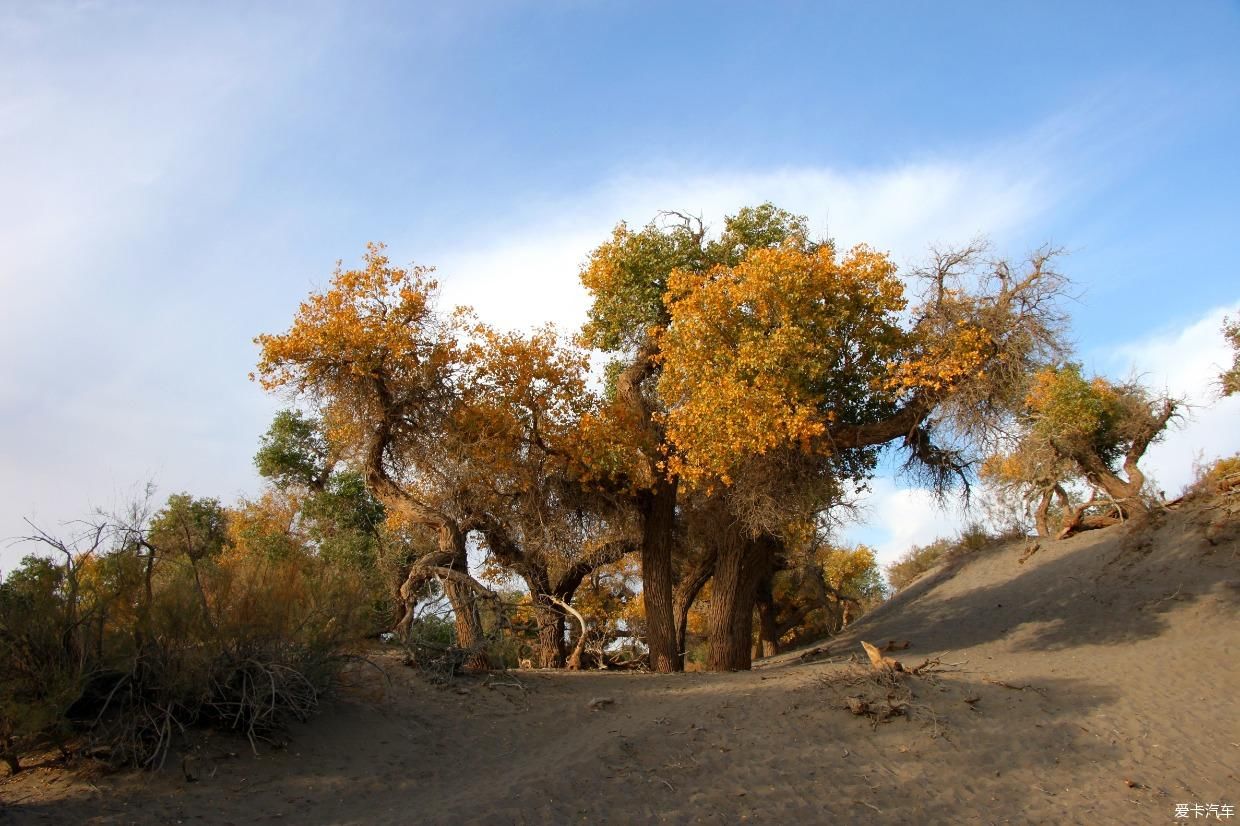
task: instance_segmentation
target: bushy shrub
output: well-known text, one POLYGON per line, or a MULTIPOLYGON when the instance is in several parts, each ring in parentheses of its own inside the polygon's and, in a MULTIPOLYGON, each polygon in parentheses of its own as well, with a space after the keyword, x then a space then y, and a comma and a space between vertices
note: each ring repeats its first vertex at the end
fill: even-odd
POLYGON ((1182 497, 1208 497, 1240 486, 1240 458, 1240 454, 1236 454, 1209 462, 1200 459, 1194 463, 1194 479, 1185 487, 1182 497))
POLYGON ((954 549, 955 543, 948 539, 938 539, 926 545, 912 547, 887 567, 887 578, 893 589, 900 592, 937 563, 941 558, 954 549))
POLYGON ((359 575, 304 549, 275 558, 230 546, 162 551, 132 532, 114 531, 115 545, 103 549, 97 541, 86 551, 66 542, 53 544, 64 551, 63 562, 30 556, 0 584, 0 754, 15 771, 21 754, 57 745, 64 752, 86 748, 119 764, 154 765, 161 763, 176 737, 195 724, 238 730, 254 740, 312 712, 349 655, 350 647, 373 627, 368 592, 359 575))
POLYGON ((902 590, 948 555, 973 553, 995 544, 1025 537, 1024 532, 1017 527, 1009 527, 997 532, 989 529, 981 523, 974 522, 965 526, 954 539, 941 538, 923 546, 914 546, 886 568, 888 582, 897 591, 902 590))

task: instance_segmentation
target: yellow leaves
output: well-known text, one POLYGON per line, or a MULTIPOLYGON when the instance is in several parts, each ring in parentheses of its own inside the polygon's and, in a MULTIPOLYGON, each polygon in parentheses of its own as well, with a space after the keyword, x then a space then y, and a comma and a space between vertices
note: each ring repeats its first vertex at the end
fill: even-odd
POLYGON ((879 376, 903 339, 894 316, 906 305, 894 265, 884 254, 859 246, 839 261, 829 244, 813 249, 788 245, 752 251, 735 267, 717 266, 707 271, 675 270, 669 275, 666 302, 672 322, 660 339, 663 371, 658 388, 668 407, 665 421, 669 439, 675 449, 668 467, 690 480, 718 479, 726 484, 732 467, 745 457, 788 445, 809 452, 823 448, 822 438, 840 415, 834 406, 879 376))
POLYGON ((858 545, 852 548, 839 548, 825 545, 818 553, 818 560, 823 570, 823 576, 828 585, 841 593, 854 594, 862 590, 860 586, 866 579, 874 576, 877 571, 877 559, 872 549, 864 545, 858 545))
POLYGON ((887 390, 896 394, 921 390, 943 393, 952 389, 963 381, 984 378, 984 370, 993 348, 993 340, 988 332, 982 327, 960 322, 951 334, 925 342, 919 356, 903 362, 893 362, 884 384, 887 390))
POLYGON ((379 244, 370 244, 364 258, 365 268, 345 271, 338 265, 327 291, 312 294, 301 304, 290 329, 281 335, 259 335, 254 341, 262 348, 256 376, 266 390, 287 389, 295 391, 340 392, 342 384, 407 371, 408 365, 439 360, 451 341, 436 329, 431 306, 438 285, 430 276, 430 267, 394 268, 379 244))

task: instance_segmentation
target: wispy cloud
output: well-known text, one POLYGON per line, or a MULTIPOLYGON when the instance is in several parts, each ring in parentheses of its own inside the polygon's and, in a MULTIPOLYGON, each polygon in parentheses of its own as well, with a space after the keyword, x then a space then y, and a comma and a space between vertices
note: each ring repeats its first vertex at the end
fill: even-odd
MULTIPOLYGON (((219 290, 214 304, 186 302, 184 285, 195 267, 194 252, 212 243, 206 216, 241 185, 242 170, 274 98, 313 59, 315 39, 306 35, 323 17, 277 18, 260 12, 199 16, 177 7, 53 3, 5 7, 0 30, 0 169, 0 294, 0 539, 21 530, 24 515, 52 526, 95 505, 110 506, 132 483, 154 477, 174 486, 190 480, 228 486, 251 475, 245 465, 225 470, 216 461, 243 422, 263 406, 222 384, 208 330, 231 313, 227 290, 219 290)), ((0 565, 19 552, 0 546, 0 565)))
MULTIPOLYGON (((329 6, 295 16, 263 13, 204 15, 187 7, 66 4, 8 8, 0 29, 0 191, 0 251, 0 537, 19 530, 23 514, 54 524, 153 476, 165 487, 227 497, 254 480, 247 459, 274 406, 243 379, 253 359, 249 336, 283 323, 299 295, 284 296, 278 310, 262 303, 292 284, 308 286, 304 272, 276 271, 281 246, 263 234, 306 239, 338 214, 305 216, 284 205, 212 242, 219 218, 256 185, 247 166, 257 153, 279 153, 263 133, 268 118, 316 55, 333 15, 329 6), (244 271, 272 264, 262 285, 244 271)), ((1018 241, 1071 189, 1062 161, 1079 127, 1057 120, 1011 142, 876 168, 818 165, 756 169, 643 165, 526 196, 524 202, 480 204, 467 231, 436 239, 391 239, 393 257, 438 265, 447 303, 473 304, 489 322, 519 329, 551 320, 571 330, 583 320, 588 301, 576 278, 581 261, 619 219, 640 225, 665 208, 692 212, 714 226, 742 206, 768 200, 811 217, 813 229, 846 245, 867 241, 909 264, 931 243, 952 244, 987 234, 1001 244, 1018 241)), ((902 507, 923 508, 918 493, 905 492, 902 507)), ((900 510, 880 510, 874 518, 897 520, 900 510)))
MULTIPOLYGON (((786 168, 767 171, 664 172, 618 177, 576 193, 525 205, 520 222, 475 227, 468 242, 431 247, 422 258, 436 262, 443 276, 445 301, 474 305, 484 317, 500 325, 518 327, 549 320, 571 328, 584 320, 588 300, 576 277, 587 254, 621 220, 640 226, 667 209, 697 216, 716 229, 724 218, 742 207, 768 201, 810 217, 813 230, 846 246, 864 242, 892 253, 903 264, 919 259, 930 243, 959 244, 981 235, 999 239, 1030 222, 1053 203, 1049 168, 998 152, 973 159, 918 163, 881 170, 786 168)), ((410 244, 394 244, 397 256, 410 244)))

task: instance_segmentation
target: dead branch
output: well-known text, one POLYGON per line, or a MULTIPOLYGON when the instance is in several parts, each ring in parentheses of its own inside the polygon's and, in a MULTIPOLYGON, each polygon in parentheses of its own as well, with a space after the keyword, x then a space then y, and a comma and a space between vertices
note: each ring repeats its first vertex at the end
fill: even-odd
POLYGON ((581 630, 575 647, 567 662, 567 667, 571 670, 581 670, 581 659, 587 636, 587 625, 583 615, 568 603, 551 594, 544 594, 544 598, 560 607, 574 616, 580 624, 581 630))
POLYGON ((867 655, 874 669, 879 671, 894 672, 904 672, 902 664, 895 660, 890 658, 884 657, 881 650, 867 642, 861 641, 860 643, 867 655))

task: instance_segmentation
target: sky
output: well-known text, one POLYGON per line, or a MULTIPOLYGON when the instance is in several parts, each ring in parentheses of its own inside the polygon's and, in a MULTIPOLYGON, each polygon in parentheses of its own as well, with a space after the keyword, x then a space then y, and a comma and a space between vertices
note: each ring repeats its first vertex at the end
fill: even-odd
MULTIPOLYGON (((336 261, 358 262, 368 241, 385 241, 395 262, 436 265, 445 305, 468 304, 496 326, 580 325, 589 301, 576 280, 580 263, 619 220, 642 225, 666 208, 695 213, 714 226, 739 207, 768 201, 808 216, 813 230, 847 245, 864 241, 912 267, 930 247, 987 238, 997 253, 1015 258, 1047 242, 1066 250, 1060 267, 1074 282, 1072 339, 1086 369, 1187 397, 1192 412, 1146 461, 1162 488, 1174 493, 1191 478, 1194 461, 1240 451, 1240 399, 1217 400, 1210 383, 1229 357, 1219 330, 1224 315, 1240 316, 1236 248, 1240 210, 1240 3, 1142 3, 560 2, 207 4, 0 1, 0 359, 0 570, 31 549, 2 540, 29 533, 26 518, 51 531, 98 508, 118 509, 146 484, 229 501, 260 489, 251 456, 281 401, 249 381, 258 333, 283 331, 306 293, 327 283, 336 261)), ((938 508, 925 492, 883 475, 847 538, 874 544, 883 560, 956 529, 966 514, 938 508)))

